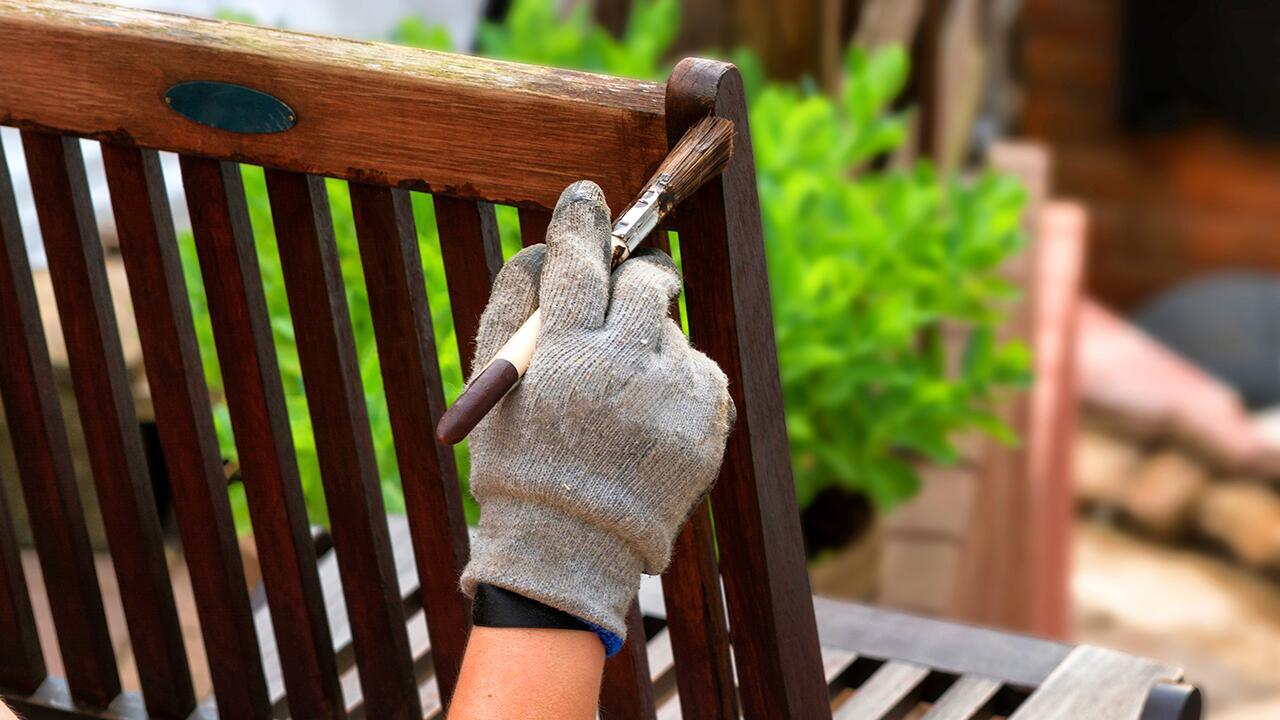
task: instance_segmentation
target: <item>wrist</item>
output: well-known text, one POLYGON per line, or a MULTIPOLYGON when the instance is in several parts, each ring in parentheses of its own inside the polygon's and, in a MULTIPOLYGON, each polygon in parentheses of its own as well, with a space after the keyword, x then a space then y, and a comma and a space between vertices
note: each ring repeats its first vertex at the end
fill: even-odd
POLYGON ((616 534, 561 509, 502 496, 486 498, 472 549, 472 557, 460 581, 464 592, 474 598, 481 583, 503 588, 569 614, 619 638, 626 639, 626 615, 637 592, 643 563, 638 553, 616 534))

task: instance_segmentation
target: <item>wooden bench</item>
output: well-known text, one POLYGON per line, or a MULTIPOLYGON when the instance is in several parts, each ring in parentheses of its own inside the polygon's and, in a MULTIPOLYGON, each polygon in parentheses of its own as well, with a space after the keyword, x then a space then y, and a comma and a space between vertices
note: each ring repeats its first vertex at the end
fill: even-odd
POLYGON ((600 716, 717 718, 902 717, 931 702, 927 717, 1184 717, 1198 717, 1198 697, 1174 668, 1097 649, 1077 648, 810 598, 790 468, 749 134, 740 76, 726 63, 692 59, 679 64, 665 85, 361 43, 63 0, 0 0, 0 124, 19 126, 104 523, 142 692, 122 691, 91 554, 7 172, 0 173, 0 385, 66 678, 49 677, 5 507, 0 522, 0 695, 31 718, 329 717, 415 718, 439 712, 455 686, 470 610, 456 586, 469 549, 452 452, 429 439, 444 400, 408 190, 432 192, 454 319, 460 337, 471 337, 501 258, 491 202, 518 206, 525 242, 538 242, 560 189, 582 176, 600 183, 613 207, 622 207, 688 125, 713 112, 738 124, 737 152, 725 174, 689 201, 671 226, 680 232, 690 335, 728 374, 740 415, 710 507, 695 514, 681 535, 672 567, 631 614, 632 642, 606 666, 600 716), (214 696, 195 697, 129 389, 79 148, 79 137, 99 139, 214 696), (264 166, 331 523, 333 551, 318 561, 308 527, 239 168, 241 161, 264 166), (255 611, 245 581, 157 150, 178 152, 263 578, 266 603, 255 611), (405 499, 404 518, 386 516, 323 178, 348 181, 405 499), (286 102, 271 133, 230 132, 185 119, 164 101, 175 85, 191 80, 243 84, 286 102))

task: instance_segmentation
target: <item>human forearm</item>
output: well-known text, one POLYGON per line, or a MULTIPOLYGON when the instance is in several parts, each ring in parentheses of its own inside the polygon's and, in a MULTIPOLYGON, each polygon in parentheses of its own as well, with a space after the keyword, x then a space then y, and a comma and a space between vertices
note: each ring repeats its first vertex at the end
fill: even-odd
POLYGON ((604 660, 603 645, 593 632, 575 630, 475 627, 471 634, 449 716, 454 720, 486 720, 519 717, 531 720, 587 719, 595 717, 604 660))

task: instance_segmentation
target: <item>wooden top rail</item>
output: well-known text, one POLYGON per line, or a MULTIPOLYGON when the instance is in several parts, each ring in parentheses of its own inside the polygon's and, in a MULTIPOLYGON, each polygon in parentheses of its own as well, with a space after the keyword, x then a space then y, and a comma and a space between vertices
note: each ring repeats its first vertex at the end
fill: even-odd
POLYGON ((530 207, 552 208, 561 190, 576 179, 589 178, 602 186, 611 206, 622 207, 639 189, 667 151, 663 85, 387 45, 292 33, 253 26, 67 0, 0 0, 0 125, 47 130, 151 148, 272 166, 287 170, 530 207), (164 92, 174 84, 197 79, 243 84, 281 99, 297 112, 297 124, 285 133, 248 135, 213 129, 185 119, 164 104, 164 92))

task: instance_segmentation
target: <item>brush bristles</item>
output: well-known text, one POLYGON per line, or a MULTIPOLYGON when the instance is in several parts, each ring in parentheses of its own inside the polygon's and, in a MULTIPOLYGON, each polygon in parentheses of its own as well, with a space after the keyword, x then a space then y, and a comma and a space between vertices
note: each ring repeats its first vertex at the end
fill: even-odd
POLYGON ((722 172, 732 155, 734 128, 732 121, 718 117, 706 117, 694 124, 672 150, 659 168, 655 177, 664 173, 668 174, 668 185, 665 194, 670 199, 665 205, 671 207, 683 201, 709 180, 722 172))

